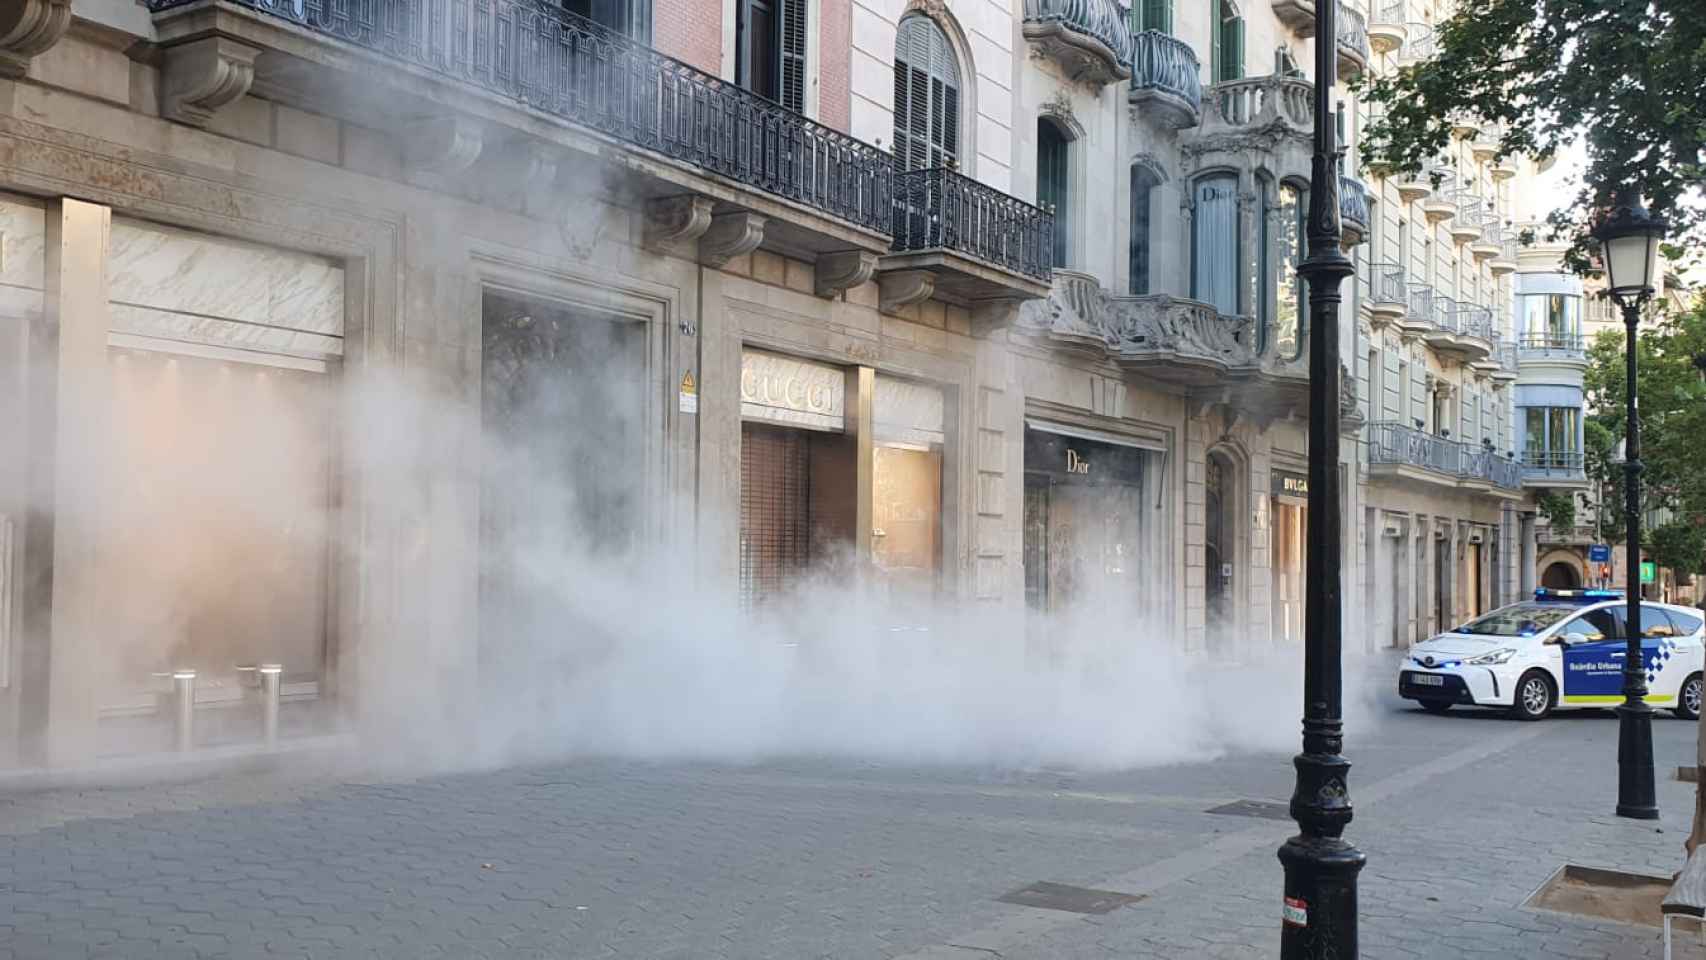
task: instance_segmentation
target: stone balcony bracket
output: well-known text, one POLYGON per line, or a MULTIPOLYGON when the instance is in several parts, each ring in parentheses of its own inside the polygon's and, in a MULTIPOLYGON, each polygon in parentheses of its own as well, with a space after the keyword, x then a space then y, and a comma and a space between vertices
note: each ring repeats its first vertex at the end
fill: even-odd
POLYGON ((817 296, 830 299, 836 298, 848 290, 868 282, 874 274, 880 259, 877 255, 866 251, 851 250, 821 255, 816 262, 814 288, 817 296))
POLYGON ((254 79, 255 60, 262 52, 260 48, 231 37, 216 35, 167 46, 162 53, 161 113, 168 119, 196 127, 205 127, 219 109, 237 100, 247 93, 254 79))
POLYGON ((719 270, 732 260, 756 250, 762 243, 768 218, 761 215, 745 211, 713 215, 709 225, 699 238, 698 259, 701 264, 719 270))
POLYGON ((655 198, 646 202, 641 244, 648 249, 667 255, 695 256, 696 242, 710 228, 714 203, 710 198, 697 195, 684 195, 671 197, 655 198))
POLYGON ((71 0, 10 0, 0 11, 0 77, 19 78, 24 76, 32 58, 48 50, 64 36, 72 20, 71 0))
POLYGON ((897 270, 884 272, 878 277, 879 291, 879 307, 882 313, 897 314, 906 307, 929 299, 934 294, 937 275, 933 270, 897 270))

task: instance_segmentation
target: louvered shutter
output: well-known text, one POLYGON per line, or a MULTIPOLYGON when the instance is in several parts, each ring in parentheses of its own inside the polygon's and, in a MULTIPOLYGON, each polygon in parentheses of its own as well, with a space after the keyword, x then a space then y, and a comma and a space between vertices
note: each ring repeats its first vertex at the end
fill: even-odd
POLYGON ((781 0, 780 33, 780 101, 784 107, 799 113, 804 110, 804 84, 806 72, 806 44, 807 0, 781 0))
POLYGON ((894 73, 895 95, 894 149, 896 166, 907 170, 946 166, 956 159, 960 118, 959 74, 956 61, 945 36, 932 20, 917 15, 904 18, 897 33, 894 73))
POLYGON ((1223 41, 1223 62, 1224 74, 1220 79, 1224 81, 1240 79, 1244 74, 1244 47, 1245 21, 1238 16, 1225 22, 1225 35, 1223 41))
POLYGON ((1147 30, 1154 30, 1171 35, 1172 29, 1172 0, 1141 0, 1141 20, 1138 29, 1147 30))

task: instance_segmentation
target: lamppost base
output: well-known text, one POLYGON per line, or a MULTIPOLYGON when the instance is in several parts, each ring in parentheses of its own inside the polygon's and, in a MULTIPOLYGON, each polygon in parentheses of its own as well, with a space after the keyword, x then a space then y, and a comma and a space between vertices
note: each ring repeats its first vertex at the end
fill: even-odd
POLYGON ((1643 700, 1624 703, 1615 708, 1619 718, 1619 790, 1616 814, 1621 817, 1646 820, 1658 819, 1653 754, 1652 722, 1655 710, 1643 700))
POLYGON ((1277 852, 1284 869, 1284 915, 1281 946, 1281 960, 1327 960, 1331 958, 1353 958, 1358 955, 1357 932, 1357 879, 1366 859, 1364 854, 1341 838, 1296 836, 1288 840, 1277 852))

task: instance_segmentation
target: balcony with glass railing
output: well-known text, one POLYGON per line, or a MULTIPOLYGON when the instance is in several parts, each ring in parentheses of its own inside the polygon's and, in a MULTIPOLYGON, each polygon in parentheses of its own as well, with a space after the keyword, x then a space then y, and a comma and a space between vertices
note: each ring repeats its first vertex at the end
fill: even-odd
POLYGON ((1508 496, 1517 496, 1524 480, 1521 464, 1484 444, 1479 446, 1455 441, 1397 421, 1373 421, 1364 427, 1371 481, 1406 481, 1448 487, 1499 491, 1508 496))
POLYGON ((1585 361, 1586 344, 1580 333, 1559 330, 1553 331, 1541 330, 1522 333, 1518 343, 1521 357, 1526 360, 1554 359, 1585 361))
POLYGON ((1379 54, 1387 54, 1399 50, 1407 40, 1408 0, 1373 0, 1372 13, 1368 21, 1368 35, 1372 52, 1379 54))
POLYGON ((1158 30, 1144 30, 1132 34, 1132 55, 1129 97, 1131 103, 1156 110, 1175 128, 1195 127, 1201 120, 1202 104, 1201 66, 1196 53, 1188 43, 1158 30))
POLYGON ((1025 0, 1022 32, 1025 38, 1045 54, 1064 66, 1073 77, 1098 86, 1126 80, 1132 77, 1133 41, 1127 18, 1115 0, 1025 0))
POLYGON ((1582 483, 1586 480, 1584 456, 1580 451, 1560 450, 1527 450, 1522 455, 1522 470, 1523 482, 1532 486, 1545 486, 1582 483))

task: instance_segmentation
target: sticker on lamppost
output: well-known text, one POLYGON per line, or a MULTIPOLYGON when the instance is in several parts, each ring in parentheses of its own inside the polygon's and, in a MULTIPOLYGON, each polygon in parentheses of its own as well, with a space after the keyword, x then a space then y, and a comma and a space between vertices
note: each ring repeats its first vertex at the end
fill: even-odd
POLYGON ((1284 897, 1283 918, 1285 924, 1298 927, 1307 927, 1307 902, 1300 898, 1284 897))
POLYGON ((679 412, 685 414, 698 414, 698 399, 695 379, 690 371, 685 371, 679 386, 679 412))

